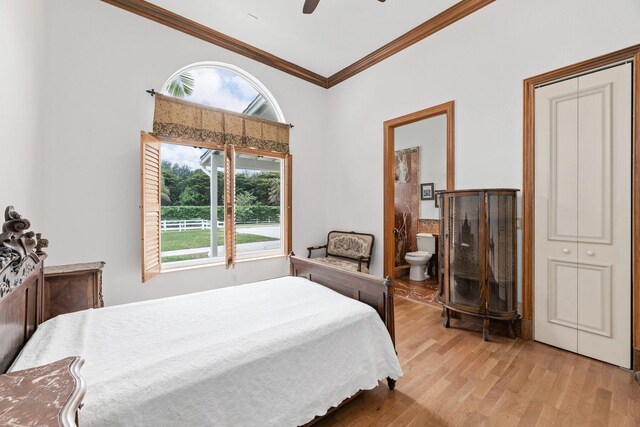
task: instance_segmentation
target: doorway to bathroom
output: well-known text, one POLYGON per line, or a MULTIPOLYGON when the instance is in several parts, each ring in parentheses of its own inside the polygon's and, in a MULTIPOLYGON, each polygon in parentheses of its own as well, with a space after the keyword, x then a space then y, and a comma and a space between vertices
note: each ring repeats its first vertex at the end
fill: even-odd
POLYGON ((425 303, 436 304, 439 270, 437 249, 439 236, 439 209, 436 195, 439 190, 454 189, 454 101, 445 103, 384 122, 384 273, 394 278, 396 285, 396 295, 425 303))

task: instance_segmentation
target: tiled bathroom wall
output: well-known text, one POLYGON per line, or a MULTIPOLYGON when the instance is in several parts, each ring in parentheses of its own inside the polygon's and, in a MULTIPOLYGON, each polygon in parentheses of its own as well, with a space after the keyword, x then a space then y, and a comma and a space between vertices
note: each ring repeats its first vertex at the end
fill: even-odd
POLYGON ((395 152, 395 228, 399 231, 396 238, 395 267, 406 264, 405 257, 405 253, 417 250, 416 234, 418 230, 418 222, 420 211, 419 201, 420 157, 419 147, 412 147, 412 148, 401 150, 395 152))

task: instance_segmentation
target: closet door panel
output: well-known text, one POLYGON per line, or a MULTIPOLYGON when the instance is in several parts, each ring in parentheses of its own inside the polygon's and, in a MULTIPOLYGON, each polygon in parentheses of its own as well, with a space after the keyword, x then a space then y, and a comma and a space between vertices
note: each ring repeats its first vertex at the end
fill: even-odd
POLYGON ((550 240, 575 242, 577 233, 577 217, 578 213, 577 196, 578 164, 575 159, 578 148, 578 136, 577 132, 578 114, 577 106, 578 102, 576 90, 577 82, 571 82, 566 83, 568 93, 562 87, 554 88, 554 92, 559 92, 549 98, 549 113, 551 117, 548 140, 549 148, 548 158, 549 192, 549 205, 547 213, 548 221, 548 228, 547 235, 550 240))
MULTIPOLYGON (((613 266, 610 264, 580 263, 578 267, 578 287, 579 291, 578 296, 578 322, 577 326, 579 330, 607 338, 612 338, 612 274, 613 266)), ((580 351, 583 348, 585 343, 580 341, 579 336, 578 346, 580 351)))
POLYGON ((577 218, 578 214, 577 185, 578 173, 576 157, 578 148, 578 91, 577 78, 536 89, 535 96, 535 157, 536 161, 535 186, 535 312, 534 335, 535 339, 573 352, 577 352, 577 307, 576 303, 578 274, 577 265, 577 218))
POLYGON ((548 259, 548 292, 547 290, 548 298, 546 302, 547 308, 547 321, 556 325, 563 326, 572 330, 571 335, 566 335, 566 329, 560 329, 563 333, 554 334, 559 338, 568 339, 569 343, 557 346, 571 349, 578 348, 573 343, 576 339, 574 330, 576 329, 578 316, 576 300, 577 286, 577 271, 576 263, 572 261, 567 262, 557 259, 548 259))
POLYGON ((579 77, 579 121, 578 240, 578 353, 628 368, 631 366, 631 143, 632 116, 631 111, 631 64, 626 64, 579 77))
POLYGON ((612 143, 611 139, 612 103, 612 83, 608 82, 592 84, 587 84, 587 78, 592 76, 586 76, 579 79, 580 90, 579 94, 578 113, 579 119, 577 160, 578 170, 578 241, 608 244, 612 244, 612 143))

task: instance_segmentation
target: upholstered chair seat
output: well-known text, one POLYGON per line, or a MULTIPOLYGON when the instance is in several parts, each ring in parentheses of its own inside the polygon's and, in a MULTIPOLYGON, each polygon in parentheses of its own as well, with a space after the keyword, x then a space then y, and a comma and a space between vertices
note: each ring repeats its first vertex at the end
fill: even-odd
POLYGON ((374 236, 366 233, 332 231, 328 234, 327 243, 321 246, 313 246, 308 248, 308 258, 311 258, 312 252, 318 250, 325 249, 325 256, 321 257, 313 258, 314 261, 329 264, 345 270, 367 273, 369 272, 370 263, 374 240, 374 236))
MULTIPOLYGON (((344 270, 353 271, 358 271, 358 263, 350 260, 346 260, 332 257, 319 257, 312 259, 312 261, 330 265, 337 267, 344 270)), ((361 267, 360 272, 369 273, 369 269, 366 265, 361 267)))

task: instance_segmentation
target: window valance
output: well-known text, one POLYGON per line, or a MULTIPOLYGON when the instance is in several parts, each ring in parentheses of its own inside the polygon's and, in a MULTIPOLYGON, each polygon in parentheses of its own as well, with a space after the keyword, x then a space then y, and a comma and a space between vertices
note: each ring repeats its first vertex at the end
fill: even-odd
POLYGON ((157 135, 223 145, 231 145, 244 148, 249 148, 268 152, 289 153, 289 136, 290 126, 286 124, 198 104, 171 97, 156 94, 153 133, 157 135))

